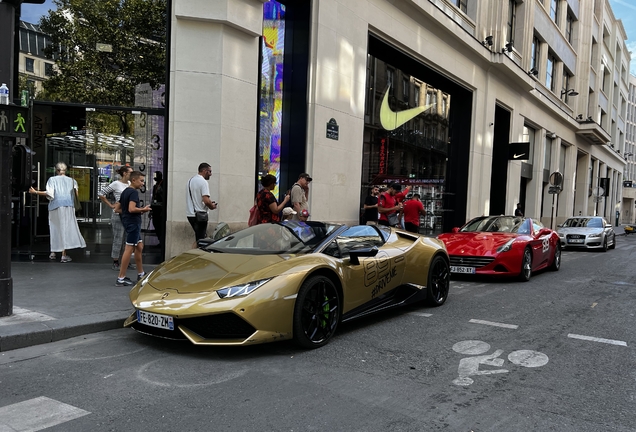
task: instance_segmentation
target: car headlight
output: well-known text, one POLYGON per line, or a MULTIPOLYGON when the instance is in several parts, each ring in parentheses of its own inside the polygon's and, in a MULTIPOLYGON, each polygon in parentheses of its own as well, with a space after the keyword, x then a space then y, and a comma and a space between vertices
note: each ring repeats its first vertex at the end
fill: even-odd
POLYGON ((599 238, 601 237, 601 233, 597 233, 595 234, 591 234, 587 237, 590 238, 599 238))
POLYGON ((217 290, 217 293, 220 298, 228 298, 240 296, 245 296, 249 294, 272 279, 273 278, 269 278, 233 286, 217 290))
POLYGON ((565 237, 564 233, 558 232, 557 233, 560 238, 561 238, 565 237))
POLYGON ((497 253, 505 252, 510 250, 512 245, 514 241, 514 239, 511 239, 506 243, 498 248, 497 249, 497 253))

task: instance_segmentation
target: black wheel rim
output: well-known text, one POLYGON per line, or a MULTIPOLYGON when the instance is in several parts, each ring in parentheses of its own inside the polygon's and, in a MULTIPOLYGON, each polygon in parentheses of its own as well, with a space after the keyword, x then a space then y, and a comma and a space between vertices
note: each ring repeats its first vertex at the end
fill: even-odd
POLYGON ((529 278, 531 274, 531 258, 530 251, 526 249, 524 253, 523 263, 522 268, 523 274, 526 279, 530 279, 529 278))
POLYGON ((303 332, 310 341, 314 343, 319 343, 323 342, 331 337, 335 330, 339 319, 339 305, 337 293, 335 287, 325 281, 319 281, 312 286, 308 291, 304 299, 303 303, 301 319, 303 332))
POLYGON ((448 266, 444 260, 439 259, 434 262, 433 266, 430 270, 431 274, 431 293, 436 303, 443 302, 448 294, 450 282, 450 274, 448 266))

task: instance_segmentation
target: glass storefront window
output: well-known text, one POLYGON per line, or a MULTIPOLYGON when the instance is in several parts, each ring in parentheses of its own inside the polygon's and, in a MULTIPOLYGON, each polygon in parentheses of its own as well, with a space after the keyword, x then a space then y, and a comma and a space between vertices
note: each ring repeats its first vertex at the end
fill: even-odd
POLYGON ((368 55, 368 88, 372 88, 367 105, 370 114, 366 118, 364 134, 361 203, 365 199, 372 185, 386 187, 394 181, 409 188, 409 194, 418 193, 428 214, 420 220, 420 232, 433 235, 442 231, 444 214, 443 201, 449 153, 449 112, 451 108, 451 95, 374 57, 368 55), (391 85, 396 82, 409 87, 396 92, 391 85), (420 101, 425 101, 424 105, 420 106, 420 101))
MULTIPOLYGON (((283 115, 283 83, 285 32, 285 17, 286 7, 277 1, 271 0, 263 5, 263 35, 261 41, 261 61, 259 107, 259 153, 257 169, 259 178, 267 174, 272 174, 280 181, 282 119, 283 115)), ((271 192, 278 197, 278 188, 279 182, 277 182, 276 188, 271 192)))

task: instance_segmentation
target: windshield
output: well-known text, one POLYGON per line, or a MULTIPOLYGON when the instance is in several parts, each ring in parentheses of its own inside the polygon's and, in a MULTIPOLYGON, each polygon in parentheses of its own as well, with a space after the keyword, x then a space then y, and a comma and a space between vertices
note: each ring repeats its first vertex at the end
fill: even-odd
POLYGON ((571 218, 567 220, 563 223, 562 227, 567 228, 576 228, 580 227, 595 228, 603 228, 603 223, 602 218, 594 217, 596 218, 571 218))
POLYGON ((205 250, 212 252, 222 252, 240 254, 274 254, 291 253, 295 254, 312 252, 320 243, 341 225, 309 221, 305 222, 299 221, 285 221, 281 223, 262 224, 250 227, 227 236, 216 241, 207 246, 205 250))
POLYGON ((505 216, 490 216, 488 217, 482 217, 476 218, 468 222, 465 226, 461 228, 460 232, 515 232, 523 219, 519 217, 505 216))

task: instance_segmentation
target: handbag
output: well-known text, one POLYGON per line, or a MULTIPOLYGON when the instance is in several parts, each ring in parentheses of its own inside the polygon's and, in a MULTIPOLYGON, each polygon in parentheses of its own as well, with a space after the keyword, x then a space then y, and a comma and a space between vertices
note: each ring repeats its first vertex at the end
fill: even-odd
POLYGON ((82 206, 80 201, 79 200, 78 195, 76 192, 75 188, 73 187, 71 190, 71 195, 72 195, 75 212, 78 212, 82 210, 82 206))
POLYGON ((256 202, 254 205, 249 211, 248 226, 253 226, 258 224, 259 222, 259 212, 256 202))
POLYGON ((396 212, 395 212, 387 215, 388 222, 390 226, 397 226, 399 223, 398 213, 396 212))
MULTIPOLYGON (((208 222, 208 214, 207 210, 205 211, 199 211, 195 210, 195 218, 197 222, 208 222)), ((190 184, 192 179, 189 180, 188 187, 189 192, 193 205, 193 209, 194 207, 194 200, 192 196, 190 184)))

